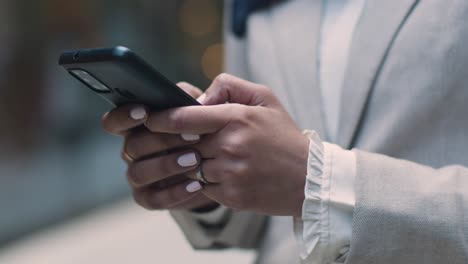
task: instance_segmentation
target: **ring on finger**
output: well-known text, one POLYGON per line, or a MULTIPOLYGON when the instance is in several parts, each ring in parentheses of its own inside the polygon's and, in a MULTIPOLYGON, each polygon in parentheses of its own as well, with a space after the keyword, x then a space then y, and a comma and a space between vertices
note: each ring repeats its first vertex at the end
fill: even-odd
POLYGON ((200 165, 196 173, 196 179, 201 182, 205 184, 210 184, 210 182, 206 180, 206 179, 203 172, 203 167, 204 166, 200 165))
POLYGON ((124 159, 127 160, 127 161, 132 163, 135 162, 135 159, 131 157, 128 153, 124 151, 123 154, 124 159))
POLYGON ((131 163, 135 162, 137 160, 135 159, 128 154, 125 148, 124 149, 122 153, 123 158, 127 161, 131 163))

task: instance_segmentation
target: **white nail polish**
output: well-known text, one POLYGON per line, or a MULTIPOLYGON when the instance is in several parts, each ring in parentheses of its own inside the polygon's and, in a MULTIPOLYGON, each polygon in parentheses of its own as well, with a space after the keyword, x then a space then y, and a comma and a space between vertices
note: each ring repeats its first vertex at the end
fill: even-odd
POLYGON ((130 112, 130 117, 135 120, 141 120, 145 118, 147 114, 146 111, 147 110, 143 107, 139 107, 132 109, 130 112))
POLYGON ((182 134, 181 137, 186 141, 196 141, 200 140, 200 136, 199 135, 191 134, 182 134))
POLYGON ((177 161, 180 166, 185 167, 189 167, 193 166, 197 164, 197 159, 195 153, 189 153, 184 155, 183 155, 179 157, 177 161))
POLYGON ((200 104, 204 104, 204 100, 206 99, 206 94, 205 93, 201 95, 197 100, 200 104))
POLYGON ((197 181, 195 181, 191 183, 186 186, 186 188, 187 192, 192 193, 196 192, 202 189, 202 185, 197 181))

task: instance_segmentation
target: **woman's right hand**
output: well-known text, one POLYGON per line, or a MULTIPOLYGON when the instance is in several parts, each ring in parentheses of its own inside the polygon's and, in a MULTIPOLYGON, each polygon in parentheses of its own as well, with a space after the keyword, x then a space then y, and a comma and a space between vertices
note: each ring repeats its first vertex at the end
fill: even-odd
MULTIPOLYGON (((195 209, 215 206, 217 204, 198 191, 201 187, 199 182, 190 179, 195 177, 201 158, 196 150, 192 146, 200 141, 199 135, 180 135, 149 132, 143 125, 149 113, 145 106, 127 105, 115 109, 103 116, 103 126, 106 131, 112 134, 124 137, 124 145, 121 157, 128 163, 127 177, 136 202, 143 207, 151 210, 174 209, 195 209)), ((178 83, 179 87, 195 98, 199 97, 202 93, 198 88, 186 83, 178 83)))

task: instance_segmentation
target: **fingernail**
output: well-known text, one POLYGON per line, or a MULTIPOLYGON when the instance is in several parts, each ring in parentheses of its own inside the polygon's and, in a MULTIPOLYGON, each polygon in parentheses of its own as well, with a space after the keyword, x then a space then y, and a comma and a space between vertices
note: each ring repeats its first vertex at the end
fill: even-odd
POLYGON ((180 166, 185 167, 189 167, 193 166, 197 164, 197 159, 195 153, 189 153, 184 155, 183 155, 179 157, 177 161, 180 166))
POLYGON ((200 140, 200 136, 199 135, 191 134, 182 134, 181 137, 186 141, 196 141, 200 140))
POLYGON ((202 189, 202 185, 197 181, 195 181, 191 183, 186 186, 186 188, 187 192, 192 193, 196 192, 202 189))
POLYGON ((130 112, 130 117, 135 120, 141 120, 145 118, 147 114, 146 111, 147 110, 143 107, 139 107, 132 109, 130 112))
POLYGON ((197 100, 200 104, 204 104, 204 102, 206 98, 206 93, 205 93, 201 95, 197 100))

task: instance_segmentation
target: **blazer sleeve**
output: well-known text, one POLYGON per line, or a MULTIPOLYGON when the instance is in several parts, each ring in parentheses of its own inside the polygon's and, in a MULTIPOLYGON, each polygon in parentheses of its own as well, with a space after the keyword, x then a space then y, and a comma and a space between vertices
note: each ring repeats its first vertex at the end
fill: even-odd
POLYGON ((457 264, 468 263, 468 168, 460 166, 449 166, 437 169, 407 161, 396 159, 381 155, 355 150, 357 154, 356 197, 356 204, 353 220, 353 230, 350 253, 347 260, 349 264, 366 263, 418 263, 433 264, 446 263, 457 264))

